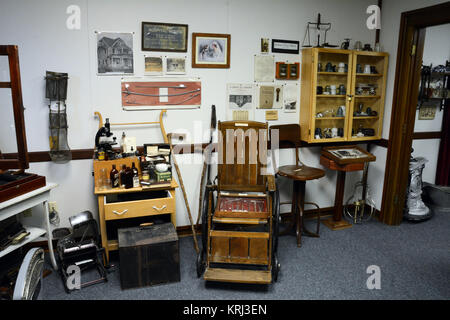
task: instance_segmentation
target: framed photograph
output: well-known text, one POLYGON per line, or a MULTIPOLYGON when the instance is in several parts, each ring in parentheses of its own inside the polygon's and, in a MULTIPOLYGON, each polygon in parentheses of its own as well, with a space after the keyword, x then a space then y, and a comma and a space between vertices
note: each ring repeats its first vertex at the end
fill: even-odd
POLYGON ((97 75, 129 75, 134 73, 133 48, 133 33, 131 32, 124 33, 118 32, 97 32, 97 75))
POLYGON ((272 52, 275 53, 299 54, 299 41, 287 40, 272 39, 272 52))
POLYGON ((186 61, 187 57, 185 56, 183 57, 166 57, 166 74, 175 74, 173 75, 180 74, 186 74, 186 61))
POLYGON ((269 38, 261 38, 261 53, 268 53, 269 51, 269 42, 270 42, 269 38))
POLYGON ((228 83, 227 86, 227 100, 226 104, 227 108, 227 120, 254 120, 254 87, 252 84, 240 83, 228 83))
POLYGON ((192 35, 192 68, 230 68, 230 48, 231 36, 227 34, 194 33, 192 35))
POLYGON ((162 75, 163 73, 163 60, 162 56, 144 56, 145 62, 145 70, 144 74, 147 75, 162 75))
POLYGON ((175 52, 187 52, 188 34, 188 25, 182 24, 157 23, 153 22, 142 22, 142 51, 152 51, 175 52))
POLYGON ((430 105, 422 105, 419 110, 418 120, 431 120, 435 119, 436 112, 437 106, 432 104, 428 104, 430 105))

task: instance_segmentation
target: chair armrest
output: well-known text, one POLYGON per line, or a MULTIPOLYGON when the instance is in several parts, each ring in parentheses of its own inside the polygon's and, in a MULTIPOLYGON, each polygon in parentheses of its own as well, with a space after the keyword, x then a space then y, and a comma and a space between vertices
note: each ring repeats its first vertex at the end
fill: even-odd
POLYGON ((268 190, 269 192, 273 192, 277 190, 276 189, 275 176, 273 175, 268 175, 267 178, 268 190))

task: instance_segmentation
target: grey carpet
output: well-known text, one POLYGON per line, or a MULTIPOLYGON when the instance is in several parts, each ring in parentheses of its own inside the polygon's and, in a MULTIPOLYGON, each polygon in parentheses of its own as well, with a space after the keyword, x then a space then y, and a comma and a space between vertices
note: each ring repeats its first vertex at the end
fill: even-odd
POLYGON ((425 222, 417 223, 404 222, 399 226, 387 226, 375 220, 364 223, 345 230, 333 231, 322 225, 320 238, 303 237, 303 247, 297 248, 294 236, 282 236, 279 240, 279 259, 281 263, 281 271, 277 282, 269 286, 217 283, 208 283, 196 277, 195 258, 192 237, 180 238, 181 282, 137 289, 121 290, 120 285, 119 271, 109 274, 109 281, 66 294, 59 275, 54 272, 44 279, 40 299, 81 299, 85 300, 104 299, 159 299, 163 300, 188 299, 215 299, 219 300, 252 299, 296 300, 313 299, 450 299, 450 214, 445 212, 436 212, 433 218, 425 222), (367 290, 366 282, 369 276, 366 272, 369 265, 378 265, 381 270, 381 289, 367 290))

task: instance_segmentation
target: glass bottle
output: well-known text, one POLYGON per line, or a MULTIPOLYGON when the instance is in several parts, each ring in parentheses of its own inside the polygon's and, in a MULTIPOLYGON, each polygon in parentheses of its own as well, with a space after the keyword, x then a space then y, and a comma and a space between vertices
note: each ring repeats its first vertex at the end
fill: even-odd
POLYGON ((125 172, 125 189, 129 189, 133 187, 133 172, 131 168, 130 167, 126 167, 125 172))
POLYGON ((140 186, 139 176, 137 168, 136 169, 135 164, 133 161, 132 166, 132 168, 131 168, 133 175, 132 182, 133 180, 133 188, 136 188, 140 186))
POLYGON ((126 165, 122 165, 122 168, 120 172, 120 187, 123 188, 125 187, 126 181, 126 165))
POLYGON ((118 188, 120 185, 119 172, 116 168, 116 166, 114 163, 112 166, 112 171, 111 169, 110 176, 111 184, 112 188, 118 188))

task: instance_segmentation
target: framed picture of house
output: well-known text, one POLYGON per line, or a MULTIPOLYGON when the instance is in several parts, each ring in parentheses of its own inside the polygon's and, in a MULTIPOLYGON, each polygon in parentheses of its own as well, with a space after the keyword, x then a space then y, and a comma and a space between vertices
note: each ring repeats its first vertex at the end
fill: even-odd
POLYGON ((230 49, 231 35, 227 34, 196 33, 192 33, 192 68, 230 68, 230 49))
POLYGON ((188 34, 188 25, 184 24, 154 23, 156 22, 142 22, 142 51, 151 51, 174 52, 187 52, 188 34))
POLYGON ((96 32, 97 36, 97 75, 132 75, 134 72, 133 49, 133 32, 96 32))

